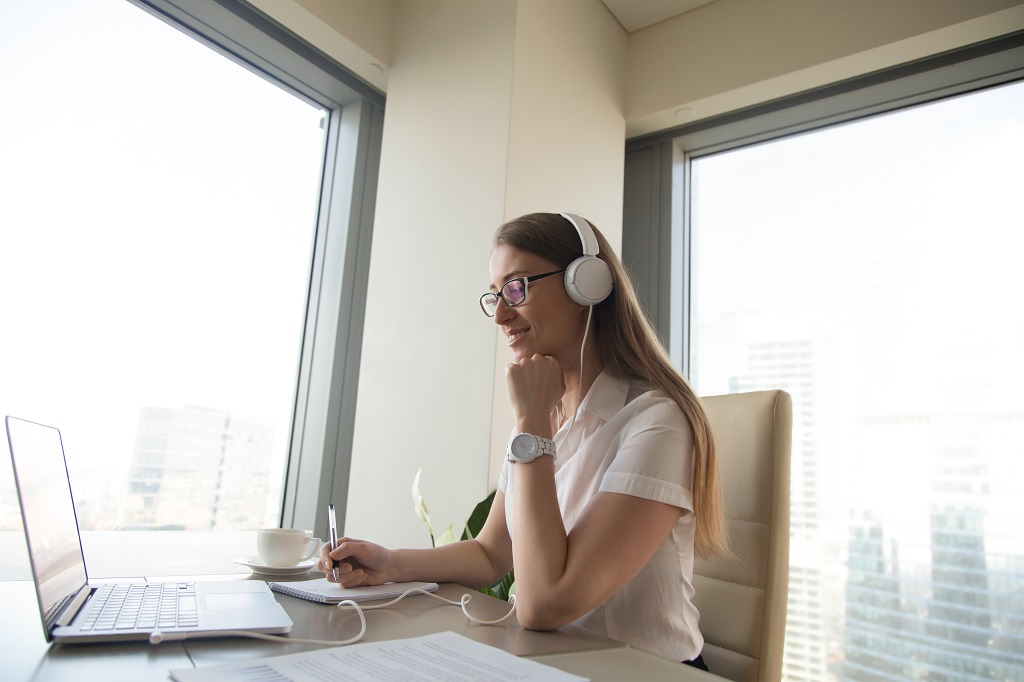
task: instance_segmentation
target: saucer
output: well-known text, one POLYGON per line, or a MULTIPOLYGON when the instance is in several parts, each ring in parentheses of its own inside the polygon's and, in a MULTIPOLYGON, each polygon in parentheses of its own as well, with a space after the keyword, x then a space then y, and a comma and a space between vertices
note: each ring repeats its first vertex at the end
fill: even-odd
POLYGON ((287 576, 300 575, 305 573, 316 566, 317 561, 314 559, 308 559, 293 566, 282 567, 265 565, 260 559, 258 555, 252 555, 235 559, 235 563, 248 567, 255 573, 276 576, 287 576))

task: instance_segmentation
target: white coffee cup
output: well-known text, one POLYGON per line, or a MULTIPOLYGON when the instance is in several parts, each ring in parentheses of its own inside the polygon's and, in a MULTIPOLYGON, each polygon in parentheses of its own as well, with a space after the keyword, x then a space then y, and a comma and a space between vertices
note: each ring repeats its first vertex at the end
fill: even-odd
POLYGON ((257 533, 257 551, 260 559, 265 565, 275 567, 290 567, 310 558, 317 552, 321 543, 321 539, 313 537, 312 531, 299 529, 283 528, 260 529, 257 533))

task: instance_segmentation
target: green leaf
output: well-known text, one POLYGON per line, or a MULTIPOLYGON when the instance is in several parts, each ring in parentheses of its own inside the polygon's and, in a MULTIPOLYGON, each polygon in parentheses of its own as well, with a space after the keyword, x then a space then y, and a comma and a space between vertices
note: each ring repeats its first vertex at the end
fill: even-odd
POLYGON ((478 591, 488 594, 504 601, 508 601, 509 597, 514 593, 514 587, 515 581, 514 576, 514 572, 510 571, 509 573, 496 583, 488 587, 479 589, 478 591))
POLYGON ((488 515, 497 491, 490 493, 484 500, 477 504, 472 513, 467 521, 466 526, 461 538, 463 540, 473 539, 478 535, 484 524, 488 515))
MULTIPOLYGON (((489 494, 485 499, 478 503, 467 521, 461 540, 469 540, 475 538, 483 527, 495 498, 496 491, 489 494)), ((507 575, 492 585, 478 589, 479 592, 507 601, 514 590, 514 572, 510 571, 507 575)))

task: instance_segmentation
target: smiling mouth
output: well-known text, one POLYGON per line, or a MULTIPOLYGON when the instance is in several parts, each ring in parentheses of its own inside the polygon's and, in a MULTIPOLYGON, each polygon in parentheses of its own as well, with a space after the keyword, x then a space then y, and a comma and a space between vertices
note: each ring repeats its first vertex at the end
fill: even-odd
POLYGON ((522 330, 508 334, 508 345, 514 344, 516 340, 529 331, 527 330, 522 330))

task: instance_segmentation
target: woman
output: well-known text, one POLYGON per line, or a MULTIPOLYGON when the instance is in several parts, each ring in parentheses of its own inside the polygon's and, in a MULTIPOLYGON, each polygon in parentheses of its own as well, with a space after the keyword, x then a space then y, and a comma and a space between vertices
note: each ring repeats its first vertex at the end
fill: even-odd
POLYGON ((477 538, 429 549, 393 550, 345 537, 332 553, 323 548, 319 567, 333 582, 332 564, 344 587, 399 581, 456 582, 473 588, 492 584, 515 568, 517 617, 525 629, 550 630, 572 623, 664 657, 700 665, 703 642, 692 597, 693 556, 728 555, 711 430, 700 400, 672 365, 639 305, 629 277, 603 237, 578 215, 535 213, 514 220, 499 228, 490 260, 491 291, 481 297, 481 306, 507 337, 514 361, 506 367, 506 381, 516 425, 489 517, 477 538), (597 295, 574 288, 595 263, 576 269, 582 252, 598 258, 597 295))

